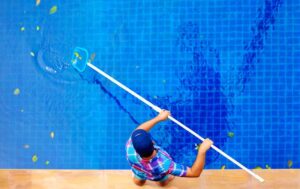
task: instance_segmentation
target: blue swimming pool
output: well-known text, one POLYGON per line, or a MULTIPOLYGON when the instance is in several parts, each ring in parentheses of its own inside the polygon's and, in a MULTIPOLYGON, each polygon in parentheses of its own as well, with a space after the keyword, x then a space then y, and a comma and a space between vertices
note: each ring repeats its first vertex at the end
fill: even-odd
MULTIPOLYGON (((133 129, 143 122, 155 116, 155 112, 89 68, 81 74, 71 67, 72 50, 78 46, 88 49, 93 60, 92 63, 147 99, 162 108, 170 110, 173 116, 204 137, 210 137, 217 146, 249 168, 300 168, 300 12, 300 2, 296 0, 172 0, 165 1, 153 0, 113 0, 107 1, 93 0, 85 1, 81 0, 65 1, 60 0, 46 1, 4 0, 0 14, 0 54, 1 58, 0 77, 0 160, 0 168, 87 169, 129 169, 125 156, 125 143, 133 129)), ((151 132, 157 143, 167 150, 176 162, 191 165, 196 155, 195 144, 200 141, 172 122, 168 121, 156 126, 151 132)), ((208 154, 206 169, 238 168, 211 149, 208 154)))

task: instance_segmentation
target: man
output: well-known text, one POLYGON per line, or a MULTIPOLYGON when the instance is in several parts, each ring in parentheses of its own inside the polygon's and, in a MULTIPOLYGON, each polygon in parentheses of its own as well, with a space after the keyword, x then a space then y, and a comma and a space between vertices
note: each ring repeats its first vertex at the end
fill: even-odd
POLYGON ((150 180, 158 182, 162 186, 167 185, 175 176, 186 177, 199 177, 204 167, 205 163, 206 152, 210 147, 212 145, 212 141, 208 139, 205 139, 198 149, 198 154, 192 166, 193 167, 189 167, 175 163, 167 152, 157 145, 153 141, 150 134, 148 132, 152 127, 158 123, 167 119, 170 114, 170 111, 162 110, 159 115, 152 119, 142 124, 136 128, 127 142, 126 147, 126 153, 127 159, 131 167, 133 174, 133 179, 134 183, 140 186, 145 185, 146 180, 150 180))

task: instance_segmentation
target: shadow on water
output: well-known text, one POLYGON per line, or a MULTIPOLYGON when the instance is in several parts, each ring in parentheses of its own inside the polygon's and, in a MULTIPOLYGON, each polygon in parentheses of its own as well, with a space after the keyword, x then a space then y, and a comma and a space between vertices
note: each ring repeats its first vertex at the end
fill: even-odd
MULTIPOLYGON (((218 68, 220 61, 219 52, 210 46, 207 41, 200 40, 199 25, 195 23, 189 22, 180 26, 178 30, 178 35, 177 44, 182 54, 187 54, 191 57, 191 61, 183 60, 179 62, 177 71, 180 84, 174 96, 162 97, 150 100, 157 104, 171 110, 174 117, 181 121, 201 136, 205 138, 211 138, 214 142, 216 146, 222 147, 226 141, 228 129, 230 129, 229 124, 227 119, 228 113, 227 101, 226 97, 222 92, 220 75, 218 68), (183 70, 180 65, 185 65, 183 70)), ((163 138, 157 139, 177 162, 192 165, 196 152, 193 145, 200 141, 182 129, 173 129, 177 127, 173 125, 170 127, 161 127, 164 133, 168 133, 170 138, 168 145, 163 138)), ((207 158, 208 164, 215 160, 219 155, 213 151, 209 151, 207 158)))
POLYGON ((264 47, 264 42, 267 35, 268 30, 274 25, 277 12, 279 8, 282 4, 284 0, 266 0, 263 8, 258 8, 258 15, 256 20, 254 26, 251 27, 252 34, 252 38, 249 43, 244 46, 243 62, 239 69, 238 76, 237 80, 235 84, 238 87, 236 91, 235 91, 237 95, 244 91, 246 85, 250 80, 255 68, 255 64, 261 63, 260 62, 259 56, 262 51, 264 47))
MULTIPOLYGON (((162 96, 155 98, 148 94, 143 95, 148 99, 155 104, 163 108, 171 110, 174 117, 181 121, 204 138, 209 137, 214 141, 216 146, 222 148, 226 142, 227 138, 227 133, 235 124, 229 119, 235 105, 230 102, 235 95, 240 95, 249 81, 254 70, 255 64, 259 63, 259 54, 263 49, 263 43, 268 31, 275 21, 275 17, 279 7, 283 2, 280 0, 271 1, 267 0, 263 9, 259 8, 257 20, 252 28, 253 36, 249 44, 244 47, 243 61, 237 73, 238 77, 237 81, 234 83, 235 87, 226 95, 223 91, 223 87, 221 81, 221 74, 219 68, 221 63, 219 50, 211 46, 208 41, 201 40, 198 24, 193 22, 184 23, 179 26, 177 44, 179 48, 179 53, 187 54, 191 57, 191 61, 184 60, 179 62, 178 69, 178 76, 180 84, 175 94, 171 96, 162 96), (185 65, 185 69, 180 68, 181 65, 185 65)), ((172 125, 160 127, 160 137, 156 139, 159 144, 168 151, 177 162, 191 165, 196 152, 193 148, 194 143, 199 143, 199 140, 188 133, 184 130, 172 125), (192 144, 188 146, 185 144, 192 144)), ((100 86, 100 90, 106 94, 119 106, 122 111, 128 115, 134 124, 138 124, 138 121, 134 118, 133 114, 122 105, 122 100, 115 96, 95 77, 92 82, 100 86)), ((219 154, 214 151, 209 151, 207 158, 207 165, 218 159, 219 154)), ((134 101, 134 103, 140 104, 140 102, 134 101)))

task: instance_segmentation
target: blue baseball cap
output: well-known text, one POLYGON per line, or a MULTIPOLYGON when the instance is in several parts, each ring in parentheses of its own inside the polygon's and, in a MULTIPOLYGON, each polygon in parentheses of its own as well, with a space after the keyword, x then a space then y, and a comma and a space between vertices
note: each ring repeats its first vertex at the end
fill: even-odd
POLYGON ((137 129, 132 133, 131 138, 133 146, 137 153, 142 157, 147 157, 151 156, 154 150, 154 146, 151 135, 146 131, 142 129, 137 129))

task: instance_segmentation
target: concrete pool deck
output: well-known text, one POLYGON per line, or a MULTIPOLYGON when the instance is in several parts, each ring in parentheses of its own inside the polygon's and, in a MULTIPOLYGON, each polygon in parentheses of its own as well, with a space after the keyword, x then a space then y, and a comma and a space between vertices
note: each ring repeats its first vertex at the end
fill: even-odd
MULTIPOLYGON (((107 189, 135 189, 142 188, 147 189, 158 188, 162 188, 155 183, 147 181, 145 185, 141 187, 134 185, 131 178, 131 172, 128 170, 0 170, 0 188, 3 189, 107 189)), ((231 188, 256 189, 300 189, 300 169, 269 169, 267 170, 253 170, 258 174, 264 178, 265 182, 261 183, 242 170, 205 170, 199 178, 182 178, 176 177, 169 185, 163 188, 174 189, 223 189, 231 188)))

